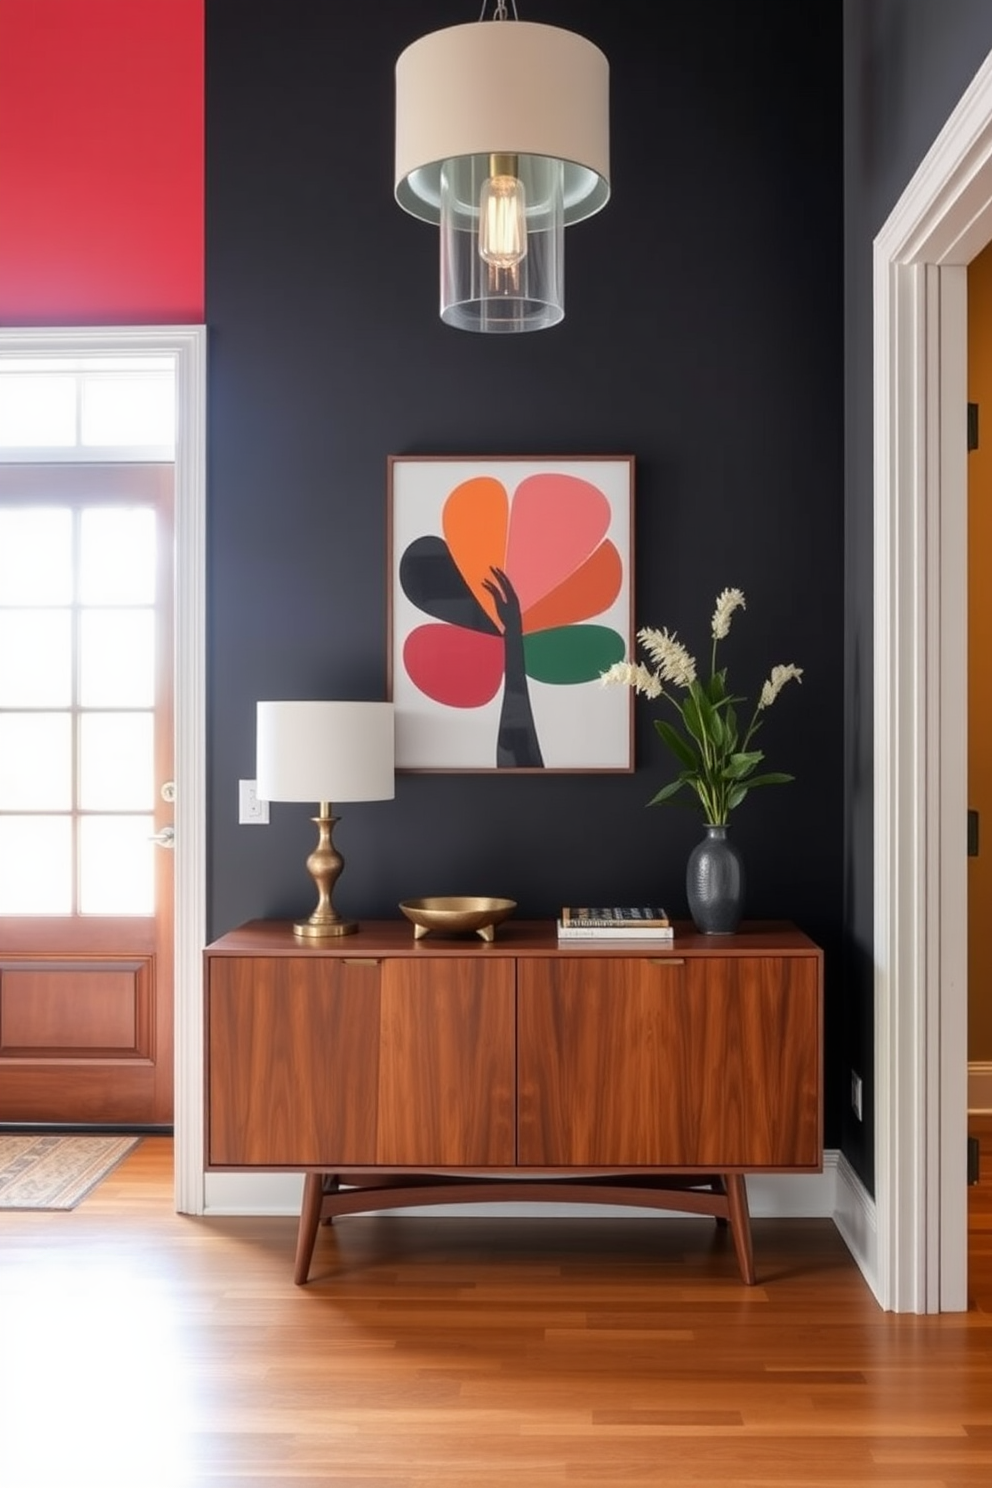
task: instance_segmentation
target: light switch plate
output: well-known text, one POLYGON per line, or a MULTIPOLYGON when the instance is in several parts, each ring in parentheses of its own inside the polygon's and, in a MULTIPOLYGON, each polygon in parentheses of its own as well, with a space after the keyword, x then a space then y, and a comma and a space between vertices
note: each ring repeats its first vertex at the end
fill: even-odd
POLYGON ((256 784, 255 780, 239 780, 239 824, 267 824, 269 820, 269 802, 258 797, 256 784))

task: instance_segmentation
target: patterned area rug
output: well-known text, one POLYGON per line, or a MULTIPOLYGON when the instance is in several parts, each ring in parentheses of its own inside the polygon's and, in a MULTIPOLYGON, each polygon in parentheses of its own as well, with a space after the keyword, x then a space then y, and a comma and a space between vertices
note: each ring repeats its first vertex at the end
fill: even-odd
POLYGON ((122 1160, 140 1141, 140 1137, 87 1135, 8 1135, 0 1133, 0 1210, 69 1210, 75 1208, 122 1160))

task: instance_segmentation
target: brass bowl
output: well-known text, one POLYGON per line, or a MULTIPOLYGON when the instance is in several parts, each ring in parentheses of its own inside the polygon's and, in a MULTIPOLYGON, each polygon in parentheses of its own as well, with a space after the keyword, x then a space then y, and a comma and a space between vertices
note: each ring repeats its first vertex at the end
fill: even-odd
POLYGON ((516 907, 516 900, 467 896, 413 898, 400 902, 399 909, 414 924, 414 938, 419 939, 431 932, 442 931, 453 933, 475 932, 485 941, 493 941, 496 925, 509 916, 516 907))

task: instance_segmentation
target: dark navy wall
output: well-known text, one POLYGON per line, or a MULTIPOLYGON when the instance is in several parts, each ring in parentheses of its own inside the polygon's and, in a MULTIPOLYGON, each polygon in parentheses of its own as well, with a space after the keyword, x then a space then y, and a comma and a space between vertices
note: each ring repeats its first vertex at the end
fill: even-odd
POLYGON ((849 1065, 863 1073, 866 1120, 860 1125, 843 1102, 842 1148, 870 1188, 874 1185, 874 1098, 873 917, 876 886, 872 883, 873 522, 872 242, 992 46, 992 7, 987 0, 942 0, 940 5, 919 4, 917 0, 846 0, 844 11, 845 266, 846 570, 847 599, 845 787, 847 833, 845 871, 846 968, 843 978, 842 1036, 849 1065))
MULTIPOLYGON (((742 6, 735 0, 673 6, 534 0, 524 18, 573 28, 603 47, 611 63, 613 198, 604 212, 566 232, 566 321, 553 331, 496 339, 449 330, 437 320, 437 232, 403 214, 392 200, 393 64, 417 34, 479 16, 464 0, 343 6, 315 0, 207 0, 207 318, 209 329, 209 929, 213 936, 250 917, 309 912, 314 894, 303 864, 313 839, 312 808, 274 804, 268 828, 237 826, 237 779, 254 776, 254 710, 258 698, 385 696, 386 459, 390 453, 632 453, 636 459, 636 622, 672 628, 705 656, 714 597, 727 585, 748 596, 724 650, 734 685, 753 697, 774 663, 796 662, 806 674, 778 700, 762 735, 771 766, 795 772, 796 783, 751 796, 732 827, 747 860, 750 916, 793 918, 827 948, 827 1145, 839 1142, 842 918, 843 524, 841 11, 829 0, 742 6)), ((402 896, 449 892, 509 894, 525 916, 551 916, 563 902, 657 899, 684 915, 684 863, 701 827, 693 810, 644 806, 670 770, 642 699, 636 713, 637 772, 626 776, 399 776, 395 802, 343 806, 336 840, 347 861, 336 902, 357 916, 392 916, 402 896)))

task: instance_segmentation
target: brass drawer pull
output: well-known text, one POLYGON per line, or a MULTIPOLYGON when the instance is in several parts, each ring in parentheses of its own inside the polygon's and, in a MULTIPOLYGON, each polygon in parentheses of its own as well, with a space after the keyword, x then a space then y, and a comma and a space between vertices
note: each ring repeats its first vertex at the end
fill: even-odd
POLYGON ((651 964, 655 965, 682 966, 686 963, 684 958, 666 957, 651 958, 651 964))
POLYGON ((351 958, 342 958, 343 964, 353 966, 378 966, 380 963, 378 958, 368 957, 355 957, 351 958))

